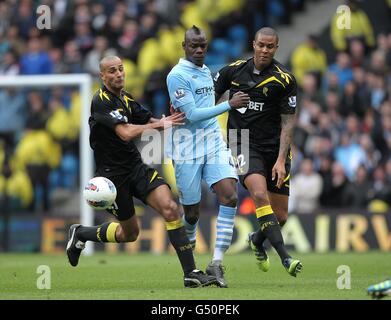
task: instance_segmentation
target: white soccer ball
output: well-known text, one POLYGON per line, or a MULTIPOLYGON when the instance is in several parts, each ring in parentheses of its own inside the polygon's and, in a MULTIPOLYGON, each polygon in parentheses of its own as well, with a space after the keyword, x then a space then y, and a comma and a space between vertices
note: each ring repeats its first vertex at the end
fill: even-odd
POLYGON ((104 210, 111 207, 115 200, 117 195, 117 191, 115 186, 112 181, 104 177, 95 177, 90 180, 84 188, 83 195, 86 201, 90 206, 96 210, 104 210))

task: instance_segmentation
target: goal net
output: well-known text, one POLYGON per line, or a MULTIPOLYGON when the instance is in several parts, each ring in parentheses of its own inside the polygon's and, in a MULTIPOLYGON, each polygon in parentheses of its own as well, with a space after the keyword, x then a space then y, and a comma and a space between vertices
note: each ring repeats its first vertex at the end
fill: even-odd
MULTIPOLYGON (((51 89, 55 87, 77 87, 80 93, 81 112, 80 113, 80 136, 79 141, 80 163, 80 190, 82 195, 82 189, 93 175, 93 156, 89 144, 89 132, 88 119, 90 111, 92 79, 90 75, 86 74, 57 74, 55 75, 14 76, 8 76, 0 77, 0 90, 13 88, 19 90, 44 90, 51 89)), ((83 225, 93 225, 94 220, 93 211, 85 201, 80 201, 80 220, 83 225)), ((92 242, 88 242, 83 254, 92 255, 94 248, 92 242)))

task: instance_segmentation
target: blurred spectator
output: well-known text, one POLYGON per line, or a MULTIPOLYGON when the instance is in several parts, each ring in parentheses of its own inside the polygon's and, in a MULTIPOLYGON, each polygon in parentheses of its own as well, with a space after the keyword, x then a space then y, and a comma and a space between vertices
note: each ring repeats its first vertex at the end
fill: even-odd
POLYGON ((18 212, 26 210, 30 206, 32 202, 33 196, 33 188, 30 180, 28 176, 25 171, 20 169, 14 170, 11 169, 10 160, 8 156, 6 156, 2 166, 0 166, 0 204, 4 210, 7 205, 7 209, 11 212, 18 212))
POLYGON ((361 67, 365 64, 366 60, 365 55, 365 48, 363 43, 357 39, 353 39, 350 43, 349 45, 349 49, 351 60, 351 66, 353 69, 357 67, 361 67))
POLYGON ((345 125, 344 132, 350 136, 353 141, 358 142, 360 134, 360 129, 361 131, 360 125, 360 121, 359 123, 358 117, 353 114, 349 114, 345 119, 345 125))
POLYGON ((343 117, 347 117, 350 114, 354 114, 360 118, 363 118, 365 111, 365 107, 361 99, 357 90, 357 84, 353 81, 348 81, 344 87, 344 90, 341 102, 340 113, 343 117))
POLYGON ((48 74, 52 73, 53 66, 51 61, 47 52, 42 51, 42 46, 40 38, 31 38, 28 40, 27 51, 21 58, 20 63, 21 70, 21 74, 33 75, 34 74, 48 74))
POLYGON ((16 56, 15 52, 11 51, 7 51, 3 56, 3 57, 0 62, 0 75, 18 75, 20 72, 20 68, 18 62, 17 56, 16 56))
POLYGON ((153 38, 157 32, 158 28, 158 24, 157 17, 154 13, 148 13, 143 15, 140 19, 140 33, 142 40, 145 40, 149 38, 153 38))
POLYGON ((346 84, 349 81, 353 80, 353 72, 351 68, 350 62, 350 57, 348 54, 341 52, 342 53, 338 53, 336 59, 336 63, 330 65, 328 69, 329 72, 334 73, 337 75, 338 79, 338 85, 343 88, 346 84))
POLYGON ((317 134, 312 136, 308 139, 306 143, 305 154, 313 159, 313 164, 316 169, 320 168, 321 162, 323 157, 330 155, 332 152, 332 143, 330 138, 327 134, 325 135, 317 134))
POLYGON ((50 208, 50 200, 49 177, 51 169, 57 167, 61 158, 61 150, 59 145, 55 144, 48 133, 43 130, 32 130, 24 135, 17 147, 15 153, 19 167, 25 167, 34 189, 34 198, 29 209, 30 211, 43 210, 44 212, 48 212, 50 208))
POLYGON ((325 184, 324 183, 324 187, 322 191, 321 200, 322 205, 329 207, 344 207, 349 205, 348 190, 350 188, 350 184, 345 174, 343 166, 337 162, 332 163, 331 176, 331 185, 325 184))
POLYGON ((18 25, 19 29, 20 36, 26 40, 27 40, 31 28, 35 27, 36 21, 35 11, 33 7, 32 1, 26 0, 21 0, 15 8, 15 12, 12 13, 13 18, 11 22, 13 24, 18 25))
POLYGON ((321 158, 320 164, 320 168, 318 169, 318 173, 321 175, 323 183, 322 191, 319 199, 320 203, 323 207, 327 207, 328 205, 327 201, 332 187, 332 169, 333 159, 329 156, 325 156, 321 158))
POLYGON ((27 100, 27 104, 29 108, 27 113, 26 128, 32 130, 37 130, 45 128, 48 116, 41 92, 35 91, 31 91, 28 95, 27 100))
POLYGON ((379 114, 373 109, 370 108, 366 110, 362 123, 362 132, 371 134, 371 139, 374 144, 375 148, 381 152, 383 156, 388 153, 388 150, 383 131, 381 118, 379 114))
POLYGON ((385 76, 389 70, 389 66, 387 66, 386 61, 386 52, 385 52, 381 50, 376 50, 371 53, 370 67, 370 71, 380 76, 385 76))
POLYGON ((106 38, 102 36, 97 36, 94 41, 94 46, 92 50, 87 54, 84 60, 84 70, 85 70, 98 79, 99 78, 100 70, 99 63, 100 65, 100 60, 106 55, 114 55, 115 51, 112 49, 108 49, 108 43, 106 38))
POLYGON ((326 93, 325 101, 326 105, 325 111, 330 112, 336 111, 339 115, 340 111, 340 99, 338 93, 339 92, 336 92, 331 90, 326 93))
POLYGON ((302 161, 300 167, 300 172, 293 177, 291 181, 292 199, 292 204, 293 206, 292 211, 302 214, 306 214, 313 213, 318 208, 319 204, 319 199, 322 189, 323 184, 321 176, 313 170, 312 160, 307 158, 302 161))
POLYGON ((387 34, 383 33, 379 33, 381 34, 378 34, 376 39, 377 45, 377 50, 380 50, 386 53, 390 50, 390 44, 388 40, 387 34))
POLYGON ((315 75, 311 73, 305 73, 303 77, 303 79, 301 87, 301 91, 298 97, 300 99, 307 98, 312 101, 317 103, 321 106, 323 111, 325 109, 325 105, 324 96, 320 90, 319 89, 317 79, 315 75))
POLYGON ((340 96, 342 91, 342 88, 339 83, 339 78, 337 73, 335 72, 327 71, 325 78, 323 82, 323 91, 326 96, 329 92, 333 92, 340 96))
POLYGON ((62 20, 66 13, 67 5, 68 0, 55 0, 57 1, 52 1, 51 10, 52 15, 51 18, 52 27, 55 29, 57 29, 59 25, 61 20, 62 20))
POLYGON ((67 72, 68 70, 68 68, 63 59, 63 53, 61 49, 59 48, 52 48, 49 52, 49 56, 51 61, 53 65, 53 73, 56 74, 63 74, 67 72))
POLYGON ((107 16, 105 12, 105 9, 102 3, 96 2, 95 2, 91 4, 91 12, 93 17, 92 18, 91 25, 92 29, 95 34, 101 34, 107 21, 107 16))
POLYGON ((179 10, 176 0, 157 0, 153 1, 155 4, 156 12, 166 21, 171 24, 175 24, 178 20, 178 17, 180 13, 179 10))
POLYGON ((163 114, 169 114, 169 103, 170 105, 169 97, 167 93, 166 78, 170 70, 167 68, 161 71, 156 71, 151 74, 148 79, 146 83, 144 88, 145 104, 150 107, 153 117, 157 118, 161 118, 163 114))
POLYGON ((10 8, 5 2, 0 2, 0 35, 6 34, 5 33, 9 26, 10 22, 8 18, 11 15, 10 8))
POLYGON ((90 10, 87 4, 89 2, 87 1, 86 0, 84 4, 79 1, 78 5, 76 2, 76 5, 74 13, 74 25, 80 24, 84 24, 84 23, 88 24, 91 22, 92 18, 90 10))
POLYGON ((292 70, 296 78, 299 85, 302 86, 303 84, 303 78, 306 73, 310 73, 314 74, 317 80, 317 86, 319 86, 321 79, 325 72, 327 67, 327 63, 325 51, 318 47, 318 40, 317 36, 313 35, 309 35, 306 42, 303 43, 296 48, 292 54, 291 60, 292 70))
POLYGON ((0 139, 3 139, 5 143, 5 151, 8 153, 14 148, 16 140, 17 133, 21 131, 24 127, 26 118, 26 106, 24 97, 22 93, 17 91, 14 89, 2 89, 0 92, 0 115, 1 119, 0 124, 0 139))
POLYGON ((10 44, 4 36, 2 31, 1 33, 0 31, 0 61, 2 60, 4 56, 10 49, 10 44))
POLYGON ((75 25, 75 33, 74 42, 79 50, 83 56, 93 47, 93 41, 94 41, 91 33, 90 26, 86 23, 79 23, 75 25))
POLYGON ((109 46, 114 48, 117 49, 118 47, 117 43, 117 39, 119 38, 122 33, 122 28, 124 24, 125 18, 123 14, 117 13, 113 13, 109 18, 107 22, 104 30, 104 34, 106 38, 107 38, 109 42, 109 46))
POLYGON ((67 140, 69 140, 69 136, 68 134, 71 127, 71 119, 67 111, 58 98, 54 97, 50 99, 48 104, 49 108, 49 113, 46 125, 48 131, 54 139, 62 145, 67 144, 67 140))
POLYGON ((14 25, 11 25, 7 30, 6 36, 6 40, 2 42, 4 43, 8 43, 10 48, 12 48, 11 51, 12 49, 19 58, 25 51, 25 41, 22 40, 19 35, 19 30, 18 26, 14 25))
POLYGON ((371 200, 380 200, 388 204, 389 205, 391 205, 391 185, 388 183, 385 168, 381 165, 377 167, 376 167, 373 173, 373 180, 371 188, 369 194, 371 200))
POLYGON ((343 168, 344 173, 348 177, 350 181, 353 181, 354 174, 359 165, 365 163, 366 159, 365 153, 361 146, 356 142, 354 141, 353 136, 346 132, 341 135, 340 145, 335 148, 334 155, 335 158, 340 164, 343 168))
POLYGON ((364 165, 366 169, 372 172, 379 163, 381 159, 381 153, 376 149, 375 148, 374 144, 369 134, 361 134, 360 138, 359 139, 360 146, 361 146, 365 153, 365 160, 362 164, 364 165))
POLYGON ((382 104, 387 98, 387 92, 385 82, 385 78, 380 75, 372 73, 370 73, 368 78, 368 82, 370 90, 370 106, 376 110, 377 111, 379 111, 382 104))
POLYGON ((82 56, 75 42, 73 41, 69 41, 65 43, 64 51, 64 56, 63 60, 66 67, 66 73, 81 73, 83 69, 82 68, 82 56))
POLYGON ((142 41, 142 37, 139 32, 139 26, 135 20, 127 20, 125 23, 123 32, 121 36, 119 37, 118 42, 119 51, 122 56, 130 59, 136 63, 138 51, 141 49, 140 48, 142 41))
POLYGON ((364 165, 360 165, 357 169, 354 180, 347 189, 347 195, 349 206, 354 208, 358 208, 365 209, 369 203, 369 199, 371 184, 367 170, 364 165))
POLYGON ((353 39, 358 39, 362 41, 365 45, 365 46, 370 48, 374 46, 375 42, 372 25, 367 15, 363 10, 359 9, 357 0, 347 0, 346 3, 350 10, 350 28, 344 28, 340 26, 340 22, 343 21, 346 23, 346 17, 341 16, 347 13, 345 11, 337 12, 333 18, 331 22, 331 38, 335 49, 339 51, 346 51, 349 47, 347 43, 353 39))

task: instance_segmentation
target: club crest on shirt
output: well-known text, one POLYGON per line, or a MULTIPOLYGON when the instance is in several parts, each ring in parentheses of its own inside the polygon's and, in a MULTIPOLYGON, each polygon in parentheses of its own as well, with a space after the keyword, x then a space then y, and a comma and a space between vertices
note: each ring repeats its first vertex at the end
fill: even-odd
POLYGON ((174 94, 177 100, 178 99, 179 99, 185 96, 185 91, 183 89, 179 89, 177 90, 176 90, 174 94))
POLYGON ((119 111, 123 109, 118 109, 116 110, 115 110, 111 112, 110 111, 110 115, 114 118, 119 120, 122 121, 128 122, 128 118, 127 117, 122 115, 119 111))

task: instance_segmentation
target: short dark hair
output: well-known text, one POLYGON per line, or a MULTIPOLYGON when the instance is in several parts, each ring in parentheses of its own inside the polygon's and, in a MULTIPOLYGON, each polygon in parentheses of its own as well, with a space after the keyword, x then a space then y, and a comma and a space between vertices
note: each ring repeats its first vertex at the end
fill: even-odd
POLYGON ((277 32, 272 28, 268 27, 264 27, 260 29, 256 32, 254 39, 256 42, 256 40, 260 34, 270 36, 274 36, 276 38, 276 42, 278 45, 279 41, 279 38, 277 32))

